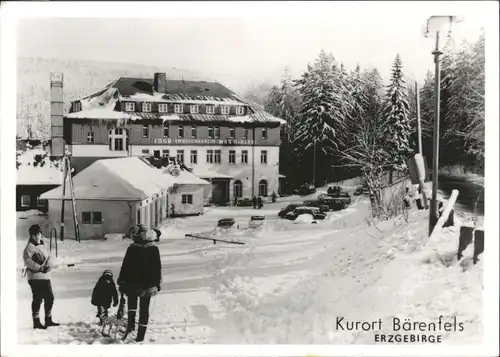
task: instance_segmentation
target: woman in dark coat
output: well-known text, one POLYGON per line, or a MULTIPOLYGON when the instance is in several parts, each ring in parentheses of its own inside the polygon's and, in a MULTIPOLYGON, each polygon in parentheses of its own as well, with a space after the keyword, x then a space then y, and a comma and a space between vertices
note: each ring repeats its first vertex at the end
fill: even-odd
POLYGON ((144 226, 140 225, 131 228, 130 235, 134 241, 128 248, 123 261, 118 281, 120 291, 128 296, 128 321, 127 332, 135 330, 135 321, 138 299, 139 301, 139 312, 138 329, 136 341, 139 342, 144 340, 145 335, 149 318, 149 309, 151 297, 156 295, 161 289, 161 262, 159 250, 157 246, 154 242, 154 236, 144 226))

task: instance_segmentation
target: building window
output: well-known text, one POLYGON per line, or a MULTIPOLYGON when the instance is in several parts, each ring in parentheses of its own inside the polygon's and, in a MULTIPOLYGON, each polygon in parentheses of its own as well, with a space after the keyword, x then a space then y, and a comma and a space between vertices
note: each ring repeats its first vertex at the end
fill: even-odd
POLYGON ((243 115, 245 112, 245 107, 243 106, 237 106, 237 107, 236 111, 237 115, 243 115))
POLYGON ((160 104, 158 104, 158 112, 163 113, 167 113, 168 111, 168 104, 162 103, 160 104))
POLYGON ((230 107, 227 105, 221 105, 221 114, 226 114, 226 115, 230 113, 230 107))
POLYGON ((235 152, 234 150, 230 150, 229 153, 229 164, 235 164, 235 152))
POLYGON ((191 138, 197 138, 197 128, 196 126, 192 126, 191 129, 191 138))
POLYGON ((242 139, 248 139, 248 129, 244 129, 244 130, 243 134, 242 139))
POLYGON ((267 164, 267 152, 266 150, 262 150, 261 153, 261 164, 267 164))
POLYGON ((214 129, 214 137, 217 139, 221 138, 220 137, 220 128, 219 126, 215 126, 214 129))
POLYGON ((169 125, 168 123, 164 123, 163 126, 163 136, 165 137, 169 137, 169 125))
POLYGON ((179 138, 183 138, 184 136, 184 127, 182 126, 178 126, 178 136, 179 138))
POLYGON ((137 224, 141 224, 141 208, 138 208, 137 211, 137 224))
POLYGON ((199 112, 199 106, 197 104, 194 104, 190 105, 190 113, 193 114, 198 114, 199 112))
POLYGON ((267 130, 268 129, 264 128, 262 130, 262 139, 267 139, 267 130))
POLYGON ((132 112, 136 111, 135 110, 135 103, 133 102, 126 102, 125 105, 125 111, 132 112))
POLYGON ((184 150, 177 150, 177 158, 178 162, 182 162, 183 164, 184 160, 184 150))
POLYGON ((221 164, 221 150, 215 150, 214 155, 214 163, 219 164, 221 164))
POLYGON ((213 150, 207 150, 207 154, 206 159, 207 163, 213 163, 213 159, 214 159, 213 155, 213 150))
POLYGON ((162 157, 169 157, 169 150, 165 149, 163 149, 162 152, 162 157))
POLYGON ((109 130, 108 135, 109 135, 108 139, 109 149, 111 151, 123 151, 123 150, 127 151, 128 149, 128 139, 127 130, 126 130, 122 128, 117 128, 109 130))
POLYGON ((183 108, 182 104, 175 104, 174 107, 174 112, 178 114, 183 112, 183 108))
POLYGON ((75 101, 77 102, 74 102, 73 112, 77 112, 81 111, 81 102, 79 101, 75 101))
POLYGON ((239 198, 243 197, 242 196, 242 182, 240 180, 236 180, 234 183, 234 197, 239 198))
POLYGON ((82 224, 102 224, 102 213, 100 212, 84 212, 86 211, 82 212, 82 224))
POLYGON ((142 149, 141 151, 143 155, 149 155, 150 152, 149 149, 142 149))
POLYGON ((197 164, 197 151, 195 150, 191 150, 190 155, 190 160, 191 164, 197 164))
POLYGON ((21 207, 30 207, 30 196, 28 195, 22 195, 21 198, 21 207))
POLYGON ((214 114, 215 112, 215 106, 213 105, 206 105, 206 114, 214 114))
POLYGON ((94 141, 94 132, 88 132, 87 137, 87 143, 92 143, 93 145, 94 141))
POLYGON ((47 200, 45 199, 41 199, 39 195, 37 198, 37 206, 40 207, 46 207, 47 205, 47 200))
POLYGON ((241 163, 244 164, 248 164, 248 150, 242 150, 241 163))
POLYGON ((230 128, 229 131, 229 138, 235 138, 235 128, 230 128))
POLYGON ((267 190, 268 192, 268 185, 266 180, 261 180, 259 183, 259 196, 267 197, 266 196, 268 195, 267 190))
POLYGON ((192 204, 193 202, 193 195, 191 194, 183 194, 182 197, 182 204, 192 204))
POLYGON ((149 126, 147 125, 143 125, 142 130, 142 137, 145 138, 149 137, 149 126))
POLYGON ((213 126, 209 126, 208 129, 208 137, 210 138, 214 138, 214 128, 213 126))
POLYGON ((143 102, 142 105, 142 111, 145 112, 151 112, 152 110, 152 103, 150 102, 143 102))

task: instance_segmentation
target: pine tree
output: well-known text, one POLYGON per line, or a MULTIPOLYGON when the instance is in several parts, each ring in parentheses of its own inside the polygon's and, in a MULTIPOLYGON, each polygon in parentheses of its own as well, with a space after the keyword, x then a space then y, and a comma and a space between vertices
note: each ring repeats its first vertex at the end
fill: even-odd
POLYGON ((402 70, 402 63, 398 54, 394 62, 391 75, 391 83, 388 85, 382 114, 385 122, 386 148, 393 160, 393 169, 403 172, 406 168, 406 160, 413 151, 410 145, 410 137, 411 129, 409 109, 407 89, 402 70))
POLYGON ((313 149, 314 144, 326 155, 333 154, 339 146, 340 136, 340 130, 345 127, 344 119, 348 115, 346 103, 343 102, 343 83, 339 83, 338 79, 342 77, 340 72, 332 55, 321 51, 320 55, 313 66, 308 65, 308 69, 296 83, 302 98, 297 122, 295 128, 296 131, 293 140, 297 145, 297 149, 303 154, 313 149))

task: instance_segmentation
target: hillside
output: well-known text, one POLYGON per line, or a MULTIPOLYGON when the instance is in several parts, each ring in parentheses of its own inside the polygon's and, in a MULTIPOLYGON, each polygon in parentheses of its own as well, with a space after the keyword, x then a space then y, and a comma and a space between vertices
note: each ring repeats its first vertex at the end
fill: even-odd
POLYGON ((50 131, 50 87, 49 80, 51 72, 62 72, 64 76, 64 99, 66 106, 64 110, 68 110, 70 101, 89 94, 102 88, 119 76, 134 76, 152 78, 154 72, 166 72, 168 78, 175 79, 218 81, 236 92, 242 89, 235 78, 227 75, 206 74, 195 71, 182 69, 175 69, 171 66, 160 67, 134 64, 114 63, 74 60, 38 58, 18 58, 17 77, 18 81, 17 94, 17 134, 21 137, 28 137, 27 128, 30 124, 34 138, 44 140, 48 139, 50 131))

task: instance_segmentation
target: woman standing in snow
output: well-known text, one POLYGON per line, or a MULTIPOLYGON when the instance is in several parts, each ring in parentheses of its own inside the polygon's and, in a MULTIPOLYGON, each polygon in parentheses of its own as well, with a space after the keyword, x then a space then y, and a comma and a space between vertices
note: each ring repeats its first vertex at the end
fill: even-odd
POLYGON ((45 329, 51 326, 59 326, 59 323, 55 323, 52 319, 52 309, 54 301, 54 297, 51 285, 50 277, 50 273, 52 269, 52 262, 48 240, 43 238, 41 228, 37 223, 29 227, 30 238, 23 252, 23 258, 25 266, 27 278, 32 291, 33 299, 31 305, 34 329, 45 329), (44 302, 45 318, 45 325, 41 325, 39 314, 42 302, 44 302))
POLYGON ((139 301, 139 312, 138 329, 136 341, 141 343, 144 339, 149 319, 149 309, 151 297, 156 295, 161 289, 161 262, 159 250, 157 246, 154 242, 154 237, 142 224, 131 228, 130 235, 134 241, 128 248, 122 264, 121 270, 118 279, 118 283, 120 291, 128 296, 128 321, 127 332, 135 330, 135 321, 138 299, 139 301))

